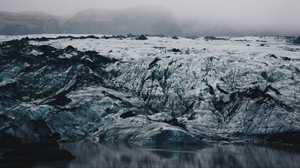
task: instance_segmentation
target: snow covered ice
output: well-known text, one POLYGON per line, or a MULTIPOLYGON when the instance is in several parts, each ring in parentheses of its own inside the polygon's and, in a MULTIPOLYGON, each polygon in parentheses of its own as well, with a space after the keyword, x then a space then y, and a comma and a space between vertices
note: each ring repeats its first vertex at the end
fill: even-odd
POLYGON ((175 39, 170 37, 147 36, 148 40, 137 40, 133 37, 108 38, 104 39, 102 35, 89 36, 73 35, 60 38, 56 35, 30 35, 26 36, 1 36, 0 53, 1 60, 0 81, 0 134, 10 135, 25 142, 72 141, 77 141, 83 139, 129 142, 137 144, 180 143, 203 143, 213 141, 276 141, 286 143, 298 143, 300 127, 300 46, 289 43, 286 38, 266 36, 262 37, 226 37, 212 40, 202 37, 194 39, 184 38, 175 39))

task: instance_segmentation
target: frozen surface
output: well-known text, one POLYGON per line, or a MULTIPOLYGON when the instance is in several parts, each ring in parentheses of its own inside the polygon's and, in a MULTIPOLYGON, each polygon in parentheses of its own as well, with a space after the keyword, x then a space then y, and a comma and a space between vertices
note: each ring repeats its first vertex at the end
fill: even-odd
MULTIPOLYGON (((284 37, 226 37, 222 40, 211 40, 207 41, 202 37, 194 39, 183 38, 175 39, 168 37, 147 37, 149 40, 136 40, 132 37, 103 39, 101 35, 94 35, 98 38, 77 39, 72 38, 54 39, 59 35, 29 35, 28 38, 11 43, 5 41, 24 38, 26 36, 0 36, 2 42, 0 52, 1 59, 0 82, 0 87, 3 91, 1 95, 0 112, 2 122, 0 126, 1 131, 27 141, 37 142, 54 135, 58 135, 55 140, 78 140, 83 139, 117 141, 126 141, 140 144, 167 143, 198 143, 203 141, 220 140, 232 141, 243 139, 235 136, 268 135, 290 132, 296 132, 295 136, 299 136, 300 124, 300 46, 288 44, 284 37), (54 38, 42 41, 34 39, 41 37, 54 38), (44 129, 36 129, 41 124, 44 129)), ((82 35, 72 35, 72 37, 79 37, 82 35)))

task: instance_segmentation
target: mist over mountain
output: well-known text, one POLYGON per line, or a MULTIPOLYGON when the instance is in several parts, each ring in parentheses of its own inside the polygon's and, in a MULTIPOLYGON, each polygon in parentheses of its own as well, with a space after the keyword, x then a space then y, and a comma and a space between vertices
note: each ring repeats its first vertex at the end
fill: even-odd
POLYGON ((52 33, 60 33, 61 31, 59 20, 59 18, 54 18, 56 17, 46 14, 42 13, 26 12, 17 13, 9 12, 0 12, 0 34, 6 35, 10 35, 31 34, 52 33))
POLYGON ((59 33, 91 34, 126 34, 130 33, 135 34, 154 34, 177 35, 181 36, 184 34, 170 12, 162 8, 153 9, 137 7, 128 9, 120 10, 92 9, 83 10, 77 13, 72 17, 65 20, 61 18, 41 13, 24 13, 1 12, 0 15, 0 34, 12 35, 23 34, 59 33))
POLYGON ((260 11, 261 16, 255 19, 249 11, 244 13, 244 15, 234 17, 230 14, 224 14, 224 20, 221 15, 213 14, 209 14, 201 13, 190 16, 186 16, 175 12, 164 7, 132 7, 123 9, 88 9, 80 11, 67 17, 56 16, 40 12, 21 12, 17 13, 9 12, 0 12, 0 34, 7 35, 55 33, 82 34, 126 34, 130 33, 135 34, 150 34, 154 35, 161 34, 172 36, 174 35, 181 36, 203 36, 212 35, 233 36, 256 35, 299 35, 300 31, 297 27, 297 19, 283 14, 277 22, 276 18, 280 16, 275 16, 271 13, 266 13, 266 11, 260 11))
POLYGON ((137 34, 154 34, 177 35, 184 35, 178 25, 172 17, 171 13, 168 12, 163 9, 156 9, 152 10, 144 8, 130 8, 132 9, 118 10, 113 10, 91 9, 85 10, 78 13, 73 17, 65 22, 64 27, 64 31, 67 33, 85 33, 108 34, 126 34, 130 33, 137 34))

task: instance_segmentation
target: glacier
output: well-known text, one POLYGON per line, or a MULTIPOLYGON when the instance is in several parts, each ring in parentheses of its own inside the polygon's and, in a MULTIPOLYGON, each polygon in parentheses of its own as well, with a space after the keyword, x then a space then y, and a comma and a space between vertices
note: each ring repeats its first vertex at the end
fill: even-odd
POLYGON ((160 145, 178 143, 195 144, 213 142, 258 142, 299 143, 300 131, 300 45, 291 44, 285 37, 262 36, 238 37, 229 37, 210 39, 201 37, 197 38, 176 38, 161 36, 147 36, 148 40, 136 40, 134 36, 72 35, 66 36, 48 35, 8 36, 0 36, 0 141, 6 142, 13 138, 29 143, 44 143, 86 140, 101 141, 126 142, 143 145, 160 145))

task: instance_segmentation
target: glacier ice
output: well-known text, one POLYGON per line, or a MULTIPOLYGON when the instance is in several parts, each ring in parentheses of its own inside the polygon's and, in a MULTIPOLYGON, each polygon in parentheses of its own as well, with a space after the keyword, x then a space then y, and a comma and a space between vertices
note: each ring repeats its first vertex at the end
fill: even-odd
POLYGON ((25 142, 70 141, 77 141, 82 139, 130 142, 138 144, 179 143, 201 143, 206 141, 269 140, 273 139, 277 141, 288 143, 299 137, 300 123, 299 103, 300 97, 300 57, 299 46, 288 44, 284 38, 266 37, 226 37, 226 40, 206 40, 202 38, 195 39, 163 37, 150 37, 146 40, 141 41, 130 38, 103 38, 94 35, 85 37, 78 35, 63 37, 49 34, 47 38, 41 35, 32 35, 28 37, 13 37, 8 41, 1 39, 0 60, 0 131, 1 135, 11 135, 25 142))

